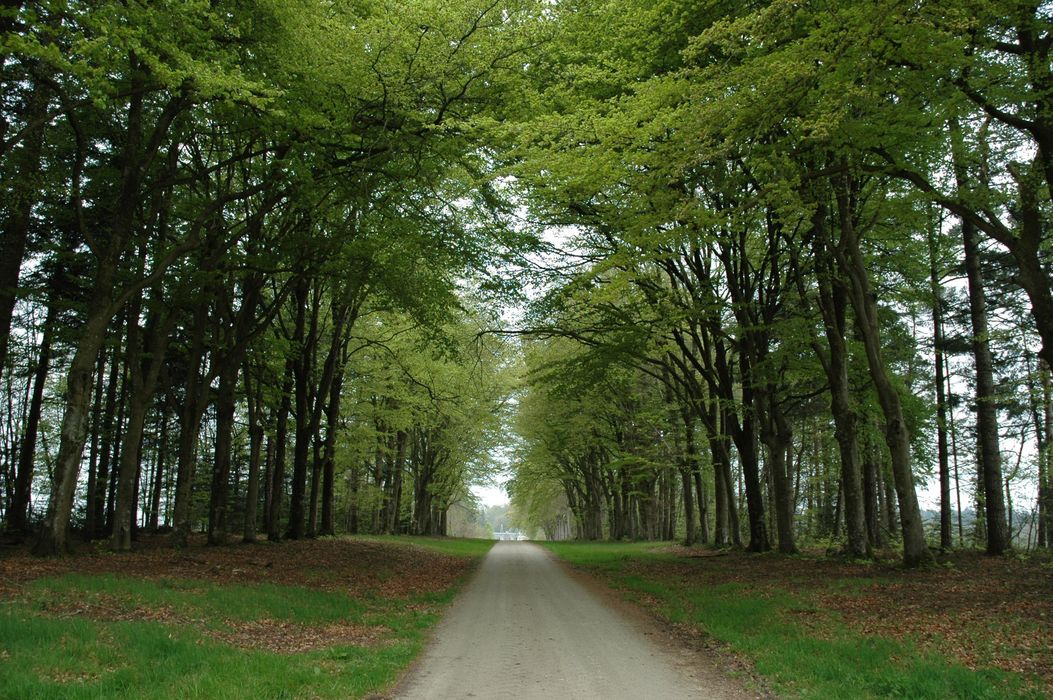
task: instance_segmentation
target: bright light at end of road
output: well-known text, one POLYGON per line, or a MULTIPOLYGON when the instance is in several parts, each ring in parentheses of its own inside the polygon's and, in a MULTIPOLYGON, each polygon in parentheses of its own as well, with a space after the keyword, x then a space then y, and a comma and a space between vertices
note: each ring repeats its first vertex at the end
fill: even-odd
POLYGON ((483 486, 475 485, 470 488, 482 505, 486 507, 500 505, 506 505, 510 502, 508 496, 502 486, 483 486))

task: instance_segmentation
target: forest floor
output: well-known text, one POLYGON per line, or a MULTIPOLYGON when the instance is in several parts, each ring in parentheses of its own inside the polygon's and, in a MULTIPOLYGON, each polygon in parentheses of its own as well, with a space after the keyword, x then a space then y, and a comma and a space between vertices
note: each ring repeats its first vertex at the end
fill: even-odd
POLYGON ((819 555, 756 555, 699 548, 646 544, 556 544, 548 545, 568 562, 598 574, 629 598, 675 626, 685 644, 693 643, 733 653, 780 694, 809 697, 1053 697, 1053 565, 1048 558, 992 558, 973 551, 941 556, 937 567, 908 571, 892 562, 854 563, 819 555))
POLYGON ((197 538, 184 550, 172 550, 163 539, 144 538, 132 553, 112 554, 100 546, 87 546, 71 557, 40 560, 19 546, 0 549, 0 698, 60 697, 359 697, 386 690, 420 651, 430 629, 492 542, 419 538, 329 538, 291 542, 209 547, 197 538))

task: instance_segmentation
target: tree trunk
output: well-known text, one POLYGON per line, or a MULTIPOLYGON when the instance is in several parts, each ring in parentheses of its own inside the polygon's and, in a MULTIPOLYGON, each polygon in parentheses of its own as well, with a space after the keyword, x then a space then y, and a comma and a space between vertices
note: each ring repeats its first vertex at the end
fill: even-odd
POLYGON ((848 374, 849 358, 846 341, 846 286, 834 272, 831 257, 828 223, 829 212, 824 203, 820 202, 813 217, 813 248, 818 286, 819 302, 830 359, 823 361, 823 354, 816 349, 825 370, 830 390, 830 408, 835 428, 835 437, 839 448, 846 534, 846 554, 853 558, 865 558, 871 555, 867 533, 863 482, 857 435, 857 417, 852 407, 848 374))
POLYGON ((313 538, 317 536, 317 522, 321 475, 323 467, 323 447, 319 435, 315 434, 312 442, 313 452, 313 458, 310 470, 310 485, 308 501, 308 512, 306 530, 308 537, 313 538))
POLYGON ((945 394, 944 359, 945 349, 943 311, 944 302, 938 267, 937 242, 938 232, 932 230, 929 235, 930 281, 930 289, 932 297, 932 306, 935 382, 937 405, 937 437, 938 469, 940 489, 940 545, 942 550, 947 551, 953 547, 952 530, 952 516, 950 486, 950 471, 947 430, 947 400, 945 394))
POLYGON ((247 403, 249 439, 250 443, 248 481, 246 490, 245 511, 243 526, 243 543, 253 543, 257 539, 257 515, 264 430, 260 415, 262 398, 250 378, 250 368, 246 366, 243 372, 243 378, 247 403))
POLYGON ((103 421, 104 396, 106 389, 105 375, 106 363, 106 353, 102 352, 98 359, 95 372, 96 376, 91 422, 91 438, 89 452, 89 471, 87 480, 85 518, 85 524, 82 536, 85 541, 90 541, 93 537, 97 521, 95 514, 95 507, 97 488, 97 479, 101 457, 101 437, 103 421))
POLYGON ((51 358, 51 348, 58 307, 53 300, 49 305, 44 323, 41 342, 34 377, 32 394, 23 437, 20 446, 12 505, 6 515, 7 521, 6 528, 10 533, 29 534, 28 511, 30 504, 37 438, 42 411, 44 391, 51 358))
POLYGON ((236 388, 240 363, 228 362, 224 357, 219 374, 219 381, 216 393, 216 429, 209 509, 208 530, 208 545, 225 545, 227 541, 227 515, 228 495, 233 449, 233 428, 236 399, 236 388))
POLYGON ((65 409, 62 421, 60 444, 51 496, 39 538, 33 549, 34 554, 46 556, 67 552, 67 533, 87 431, 92 385, 92 374, 99 352, 104 344, 107 327, 112 316, 109 305, 114 270, 100 269, 89 305, 88 315, 66 377, 65 409))
POLYGON ((397 534, 397 528, 402 488, 403 474, 408 436, 405 431, 398 430, 395 437, 396 445, 394 459, 392 465, 392 479, 391 498, 387 508, 387 521, 385 525, 386 532, 390 534, 397 534))
POLYGON ((149 515, 147 526, 149 530, 156 532, 160 526, 160 516, 163 485, 166 475, 166 466, 168 454, 168 430, 170 399, 170 395, 167 389, 168 379, 162 377, 162 383, 166 386, 157 423, 158 437, 157 457, 152 485, 149 515))
POLYGON ((1010 546, 1005 519, 1005 506, 1002 494, 1002 475, 997 412, 993 373, 993 360, 990 348, 984 282, 980 265, 978 236, 974 226, 968 221, 962 220, 962 229, 969 294, 970 318, 972 329, 972 344, 976 376, 976 406, 979 467, 982 477, 977 485, 983 489, 988 554, 999 555, 1005 552, 1010 546))
POLYGON ((750 539, 747 549, 752 552, 765 552, 772 548, 769 540, 757 454, 756 437, 754 430, 753 405, 753 391, 744 389, 742 394, 750 396, 743 399, 743 409, 746 414, 740 424, 738 418, 732 415, 729 424, 732 437, 738 450, 739 460, 744 478, 747 507, 747 515, 750 531, 750 539))
POLYGON ((1046 534, 1046 546, 1053 546, 1053 453, 1053 409, 1053 382, 1051 376, 1050 366, 1042 361, 1041 375, 1042 379, 1043 413, 1046 440, 1045 463, 1045 478, 1040 487, 1039 496, 1042 500, 1043 506, 1042 512, 1043 516, 1040 520, 1040 528, 1044 527, 1046 534))
POLYGON ((891 455, 893 475, 899 506, 903 540, 903 560, 906 567, 914 567, 932 562, 932 555, 927 546, 912 473, 910 438, 899 395, 888 375, 888 370, 882 356, 881 343, 876 300, 852 221, 853 209, 849 202, 848 188, 842 185, 837 194, 841 226, 841 243, 837 253, 838 262, 843 272, 851 281, 850 298, 856 318, 856 325, 865 349, 870 375, 885 419, 884 428, 885 438, 891 455))
POLYGON ((761 424, 761 439, 767 449, 768 465, 772 476, 775 506, 776 526, 779 552, 785 554, 797 553, 794 534, 794 504, 787 471, 786 452, 792 438, 792 434, 779 406, 773 391, 769 389, 758 395, 759 420, 761 424))
POLYGON ((270 507, 268 515, 268 540, 274 542, 281 540, 280 516, 281 512, 282 498, 284 490, 284 476, 288 437, 288 417, 291 409, 292 379, 294 368, 295 358, 290 354, 286 360, 282 395, 276 420, 275 444, 273 465, 270 486, 270 507))
POLYGON ((330 391, 329 399, 326 409, 326 434, 324 448, 324 459, 322 483, 322 505, 320 535, 331 536, 335 534, 334 519, 335 464, 336 436, 339 423, 342 385, 343 387, 343 370, 334 377, 330 391))
POLYGON ((864 490, 864 509, 869 543, 871 547, 878 548, 884 547, 886 543, 885 534, 881 524, 881 512, 880 503, 881 493, 879 469, 873 454, 873 450, 868 444, 863 458, 864 490))
MULTIPOLYGON (((95 429, 99 434, 99 458, 93 481, 90 477, 87 504, 87 517, 84 538, 88 541, 100 536, 105 532, 107 491, 112 465, 116 463, 115 428, 119 391, 123 375, 123 369, 119 344, 114 344, 107 379, 102 411, 101 425, 96 425, 95 429)), ((100 361, 98 370, 101 374, 105 365, 105 361, 100 361)))
POLYGON ((139 462, 139 450, 149 397, 146 391, 142 365, 141 332, 139 321, 141 310, 141 292, 133 298, 128 307, 125 338, 126 344, 125 359, 128 375, 127 383, 129 396, 127 403, 129 414, 124 433, 124 442, 115 471, 117 483, 114 498, 114 516, 111 523, 111 540, 110 547, 112 551, 129 551, 131 547, 131 519, 134 506, 132 502, 133 480, 138 476, 139 462))
MULTIPOLYGON (((138 322, 139 306, 136 302, 129 312, 127 340, 127 363, 130 374, 130 397, 127 403, 129 413, 125 429, 124 444, 121 451, 111 548, 115 551, 127 551, 131 549, 137 506, 136 488, 141 465, 141 447, 143 439, 145 422, 150 400, 154 396, 165 360, 171 334, 178 315, 172 310, 156 310, 147 326, 146 358, 141 358, 138 322)), ((160 292, 156 291, 154 296, 159 296, 160 292)), ((160 303, 160 299, 155 299, 155 303, 160 303)))
POLYGON ((296 310, 293 343, 297 353, 293 367, 295 402, 295 437, 291 493, 290 497, 289 520, 286 536, 291 539, 301 539, 305 533, 305 517, 304 502, 310 442, 312 438, 309 395, 309 386, 312 361, 312 350, 308 345, 306 334, 308 297, 311 282, 304 276, 297 283, 293 298, 296 310))
POLYGON ((187 547, 191 526, 193 483, 201 418, 207 405, 208 387, 202 385, 202 365, 205 352, 204 340, 208 318, 208 310, 206 304, 198 304, 195 309, 190 341, 190 348, 187 358, 187 377, 184 401, 180 418, 180 430, 177 448, 177 467, 171 539, 175 547, 187 547))

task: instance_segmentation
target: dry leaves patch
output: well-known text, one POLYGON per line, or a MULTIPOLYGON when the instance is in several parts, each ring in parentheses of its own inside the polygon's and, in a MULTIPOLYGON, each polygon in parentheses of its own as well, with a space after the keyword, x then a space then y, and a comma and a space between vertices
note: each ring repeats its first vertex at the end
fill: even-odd
POLYGON ((992 666, 1011 671, 1036 674, 1053 688, 1053 573, 1034 563, 991 558, 970 553, 957 555, 954 567, 915 572, 891 571, 884 580, 852 592, 829 592, 816 594, 817 606, 836 611, 850 627, 866 634, 896 638, 908 638, 923 647, 954 657, 969 668, 992 666))
POLYGON ((229 584, 248 584, 265 582, 282 585, 293 585, 329 591, 345 591, 357 597, 371 592, 398 597, 442 590, 465 571, 470 564, 467 560, 438 553, 419 547, 349 539, 326 539, 209 547, 205 545, 203 537, 195 537, 185 550, 167 548, 164 537, 145 538, 133 552, 119 554, 85 551, 66 558, 36 558, 23 547, 0 553, 0 599, 9 598, 31 580, 70 573, 91 574, 111 573, 148 579, 187 579, 229 584))
MULTIPOLYGON (((214 584, 250 585, 256 583, 297 586, 331 592, 343 592, 357 599, 373 595, 394 600, 445 590, 471 566, 471 561, 414 546, 348 539, 331 539, 209 547, 198 537, 185 550, 170 549, 163 538, 145 538, 132 553, 115 554, 87 549, 67 558, 43 559, 31 556, 24 547, 0 551, 0 601, 21 597, 32 580, 69 574, 112 574, 152 580, 197 580, 214 584)), ((189 619, 166 605, 144 605, 102 592, 82 599, 61 598, 47 601, 44 614, 60 617, 77 616, 105 622, 131 620, 191 625, 212 637, 241 648, 265 649, 279 653, 294 653, 338 645, 366 646, 381 643, 386 629, 348 623, 309 625, 266 619, 246 621, 225 620, 224 629, 212 629, 202 620, 189 619)))
POLYGON ((228 630, 207 630, 206 635, 237 647, 247 649, 265 650, 281 654, 290 654, 316 650, 336 645, 347 646, 370 646, 379 643, 387 630, 383 627, 373 627, 340 622, 321 626, 307 626, 289 622, 263 619, 247 622, 228 621, 228 630))
POLYGON ((957 553, 945 559, 944 565, 924 570, 905 570, 893 564, 859 565, 833 559, 732 553, 722 556, 698 556, 696 548, 673 551, 681 560, 641 562, 638 566, 649 576, 688 577, 699 585, 739 584, 753 596, 780 589, 800 594, 809 607, 790 611, 795 623, 806 627, 818 637, 830 634, 829 618, 835 616, 851 629, 866 635, 912 640, 916 645, 955 659, 970 668, 989 667, 1037 675, 1053 689, 1053 569, 1041 562, 989 557, 970 552, 957 553))

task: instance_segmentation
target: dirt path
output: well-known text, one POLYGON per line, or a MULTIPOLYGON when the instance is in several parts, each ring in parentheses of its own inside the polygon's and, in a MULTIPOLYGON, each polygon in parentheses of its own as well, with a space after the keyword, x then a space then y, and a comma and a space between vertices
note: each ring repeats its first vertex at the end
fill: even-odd
POLYGON ((498 542, 438 628, 429 650, 395 691, 395 697, 428 699, 447 698, 744 698, 750 695, 689 651, 679 653, 652 640, 662 633, 645 619, 632 619, 616 610, 568 575, 544 549, 530 543, 498 542))

